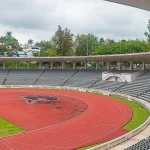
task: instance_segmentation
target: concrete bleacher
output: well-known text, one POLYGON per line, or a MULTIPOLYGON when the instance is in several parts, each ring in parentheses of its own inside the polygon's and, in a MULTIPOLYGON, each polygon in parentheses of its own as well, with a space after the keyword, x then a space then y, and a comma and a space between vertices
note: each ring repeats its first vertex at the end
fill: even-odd
POLYGON ((100 81, 98 82, 94 85, 91 87, 95 89, 100 89, 105 90, 112 91, 117 89, 125 84, 124 82, 120 82, 110 81, 100 81))
POLYGON ((98 71, 90 69, 86 70, 81 70, 65 69, 67 70, 59 69, 48 70, 38 69, 13 69, 9 70, 0 70, 0 84, 7 85, 39 85, 60 86, 64 86, 77 87, 90 88, 106 90, 111 91, 116 91, 120 93, 128 94, 129 95, 138 97, 139 96, 143 97, 143 99, 149 99, 149 94, 147 93, 150 89, 150 80, 149 75, 150 77, 150 72, 147 72, 141 76, 136 80, 130 83, 121 82, 113 81, 102 81, 102 74, 103 70, 98 70, 98 71))
POLYGON ((150 102, 150 91, 148 91, 144 93, 139 96, 139 98, 146 100, 150 102))
POLYGON ((0 69, 0 84, 2 85, 7 75, 8 71, 9 70, 6 70, 0 69))
POLYGON ((133 96, 137 96, 135 97, 139 96, 145 92, 150 89, 150 77, 149 79, 150 75, 150 72, 147 72, 141 76, 136 80, 130 83, 129 83, 122 87, 117 90, 117 92, 123 93, 126 94, 133 96))
POLYGON ((36 83, 36 85, 45 85, 56 86, 60 86, 64 84, 66 80, 67 80, 75 74, 77 70, 71 70, 73 69, 68 70, 70 69, 66 70, 59 69, 56 69, 52 70, 45 70, 45 71, 40 78, 36 83))
POLYGON ((150 137, 147 138, 142 140, 136 144, 133 145, 123 150, 150 150, 150 137))
POLYGON ((65 86, 78 87, 88 87, 95 83, 96 82, 100 80, 102 80, 102 71, 88 70, 79 70, 76 74, 65 83, 65 86))
POLYGON ((39 77, 43 70, 29 69, 19 69, 15 70, 17 69, 12 69, 9 74, 5 83, 5 85, 32 85, 38 77, 39 77))

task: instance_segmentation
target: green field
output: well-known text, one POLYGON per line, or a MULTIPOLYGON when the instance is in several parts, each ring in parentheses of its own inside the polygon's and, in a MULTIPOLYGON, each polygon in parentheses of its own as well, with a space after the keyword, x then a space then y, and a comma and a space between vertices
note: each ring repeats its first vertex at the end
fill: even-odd
POLYGON ((130 130, 131 131, 135 129, 141 125, 147 120, 150 115, 150 113, 144 108, 140 105, 132 101, 127 100, 123 98, 121 98, 114 96, 110 96, 116 100, 119 100, 125 103, 131 107, 133 112, 133 114, 132 118, 123 128, 127 130, 130 130))
POLYGON ((7 121, 2 118, 0 118, 0 137, 10 136, 13 135, 18 134, 24 131, 24 130, 11 123, 7 121))

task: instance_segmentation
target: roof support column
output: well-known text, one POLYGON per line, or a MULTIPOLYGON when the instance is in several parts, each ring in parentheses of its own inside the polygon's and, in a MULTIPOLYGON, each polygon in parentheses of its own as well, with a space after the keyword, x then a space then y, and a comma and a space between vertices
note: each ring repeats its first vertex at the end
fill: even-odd
POLYGON ((96 65, 96 70, 100 69, 99 68, 99 62, 97 60, 96 65))
POLYGON ((150 62, 148 62, 148 69, 150 69, 150 62))
POLYGON ((146 68, 146 64, 144 60, 143 63, 142 61, 143 66, 142 70, 144 71, 146 68))
POLYGON ((135 67, 137 71, 137 63, 135 63, 135 67))
POLYGON ((65 62, 62 62, 62 69, 65 69, 65 62))
POLYGON ((107 70, 110 70, 110 63, 111 62, 107 61, 107 70))
POLYGON ((39 62, 39 69, 42 69, 42 62, 39 62))
POLYGON ((7 63, 3 62, 3 69, 6 69, 6 64, 7 63))
POLYGON ((86 71, 87 67, 87 62, 84 62, 84 68, 86 71))
POLYGON ((76 67, 76 62, 73 62, 73 68, 75 71, 76 67))
POLYGON ((104 66, 106 70, 107 68, 107 62, 105 60, 104 66))
POLYGON ((46 63, 45 67, 46 65, 46 69, 48 69, 48 64, 46 63))
POLYGON ((130 70, 133 71, 133 60, 131 60, 130 63, 130 70))
POLYGON ((53 69, 53 62, 50 62, 50 69, 53 69))
POLYGON ((121 61, 119 61, 119 70, 121 70, 122 66, 121 65, 121 61))
POLYGON ((28 62, 27 65, 27 69, 30 69, 30 62, 28 62))
POLYGON ((16 62, 16 69, 18 69, 18 62, 16 62))

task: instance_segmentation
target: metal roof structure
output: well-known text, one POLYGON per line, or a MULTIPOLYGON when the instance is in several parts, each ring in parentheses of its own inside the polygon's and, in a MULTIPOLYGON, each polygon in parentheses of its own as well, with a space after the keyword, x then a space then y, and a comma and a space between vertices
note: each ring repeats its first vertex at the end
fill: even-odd
POLYGON ((150 0, 104 0, 107 1, 117 3, 126 5, 131 6, 142 9, 150 11, 150 0))
POLYGON ((53 57, 34 57, 24 58, 8 57, 0 57, 0 62, 64 62, 68 61, 75 62, 80 62, 97 61, 120 61, 118 60, 127 61, 125 60, 129 61, 133 60, 144 61, 150 61, 150 52, 144 52, 142 53, 138 53, 124 54, 108 55, 101 55, 85 56, 69 56, 53 57))

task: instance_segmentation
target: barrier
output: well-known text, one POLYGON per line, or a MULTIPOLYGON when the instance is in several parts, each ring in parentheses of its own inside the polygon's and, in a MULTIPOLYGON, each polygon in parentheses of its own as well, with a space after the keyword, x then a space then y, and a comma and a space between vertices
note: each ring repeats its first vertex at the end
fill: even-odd
MULTIPOLYGON (((134 97, 119 93, 114 92, 104 91, 96 89, 79 88, 75 87, 58 86, 45 86, 29 85, 31 86, 25 85, 0 85, 0 88, 27 88, 42 89, 40 88, 49 89, 56 89, 67 90, 83 92, 89 92, 93 93, 94 92, 100 94, 107 95, 116 96, 128 99, 128 100, 133 101, 139 104, 150 112, 150 105, 145 101, 141 99, 134 97)), ((128 140, 139 133, 147 127, 150 123, 150 116, 146 121, 145 123, 144 123, 140 126, 134 130, 122 136, 110 141, 105 143, 98 146, 92 147, 94 148, 90 148, 87 150, 105 150, 113 147, 120 144, 120 143, 124 142, 128 140)))

